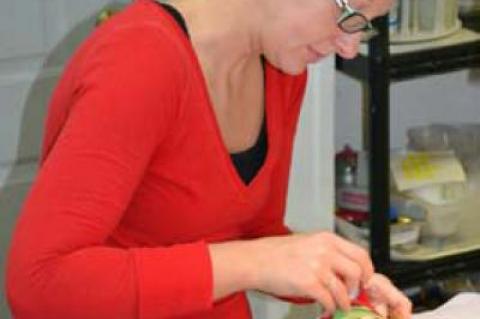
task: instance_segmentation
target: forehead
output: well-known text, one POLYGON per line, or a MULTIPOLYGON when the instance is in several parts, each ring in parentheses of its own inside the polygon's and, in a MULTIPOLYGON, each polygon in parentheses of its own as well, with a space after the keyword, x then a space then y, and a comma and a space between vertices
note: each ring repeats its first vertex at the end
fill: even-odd
POLYGON ((360 11, 366 15, 371 18, 386 14, 393 4, 393 0, 348 0, 350 6, 360 11))
POLYGON ((346 2, 350 4, 350 6, 354 7, 356 9, 363 9, 367 8, 371 5, 373 1, 367 0, 347 0, 346 2))

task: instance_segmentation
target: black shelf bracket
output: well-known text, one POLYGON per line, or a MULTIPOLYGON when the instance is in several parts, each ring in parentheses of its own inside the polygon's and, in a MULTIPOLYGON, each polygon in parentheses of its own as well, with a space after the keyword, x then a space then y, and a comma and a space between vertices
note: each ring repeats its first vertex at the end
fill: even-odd
POLYGON ((388 17, 384 16, 373 21, 374 27, 378 29, 379 35, 369 42, 369 58, 367 62, 368 70, 367 78, 369 83, 366 100, 369 115, 367 119, 368 135, 368 143, 367 148, 370 154, 369 176, 370 186, 370 209, 371 213, 370 226, 370 248, 373 261, 378 271, 384 272, 390 261, 390 250, 389 205, 389 155, 390 151, 389 122, 390 80, 388 72, 390 65, 388 17))
POLYGON ((465 253, 446 257, 435 260, 422 262, 392 262, 388 267, 385 272, 397 286, 404 288, 420 285, 429 280, 442 280, 462 273, 477 272, 480 270, 480 251, 472 251, 474 252, 465 253))
MULTIPOLYGON (((390 66, 388 70, 389 79, 393 82, 403 81, 435 74, 442 74, 453 71, 477 67, 480 67, 480 40, 469 42, 414 52, 390 54, 390 66)), ((369 68, 370 54, 361 55, 351 60, 347 60, 337 57, 336 64, 337 69, 352 77, 361 81, 368 81, 369 68)), ((372 40, 372 43, 377 42, 377 40, 372 40)))

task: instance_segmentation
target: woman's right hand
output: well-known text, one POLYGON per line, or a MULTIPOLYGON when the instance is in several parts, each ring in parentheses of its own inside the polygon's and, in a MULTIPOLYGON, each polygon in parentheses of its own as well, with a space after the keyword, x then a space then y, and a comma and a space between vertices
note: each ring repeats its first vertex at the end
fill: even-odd
POLYGON ((367 282, 374 272, 372 263, 366 250, 332 233, 326 232, 308 234, 298 234, 280 237, 270 237, 257 240, 257 248, 255 257, 258 263, 256 278, 257 289, 273 294, 282 296, 303 297, 311 298, 323 305, 327 313, 332 313, 337 308, 348 310, 350 306, 351 295, 358 290, 361 285, 367 282))
POLYGON ((297 234, 275 237, 268 237, 246 241, 210 245, 214 280, 214 298, 218 299, 236 291, 254 289, 282 297, 309 298, 322 304, 327 313, 333 313, 337 307, 346 310, 350 308, 350 293, 357 291, 360 286, 368 281, 373 273, 373 266, 367 251, 338 236, 328 232, 297 234))

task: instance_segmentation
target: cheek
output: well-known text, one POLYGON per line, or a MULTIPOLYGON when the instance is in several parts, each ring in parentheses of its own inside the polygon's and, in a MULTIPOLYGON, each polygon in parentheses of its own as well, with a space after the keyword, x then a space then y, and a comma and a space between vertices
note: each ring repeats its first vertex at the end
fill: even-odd
POLYGON ((283 38, 283 42, 282 45, 288 47, 292 48, 304 45, 311 43, 314 38, 316 34, 315 30, 312 26, 302 22, 294 23, 290 24, 285 30, 283 38))
MULTIPOLYGON (((315 28, 316 34, 317 42, 326 41, 330 41, 332 44, 334 40, 338 35, 340 30, 337 25, 337 18, 338 14, 336 11, 336 5, 331 5, 334 7, 325 8, 322 12, 318 14, 316 24, 311 25, 310 28, 315 28)), ((329 0, 333 3, 336 2, 333 0, 329 0)))
MULTIPOLYGON (((317 43, 333 43, 334 40, 338 32, 338 28, 336 22, 336 12, 329 7, 321 6, 319 9, 310 11, 309 13, 299 17, 286 28, 290 38, 295 40, 294 43, 298 45, 311 45, 317 43)), ((329 0, 333 2, 335 0, 329 0)))

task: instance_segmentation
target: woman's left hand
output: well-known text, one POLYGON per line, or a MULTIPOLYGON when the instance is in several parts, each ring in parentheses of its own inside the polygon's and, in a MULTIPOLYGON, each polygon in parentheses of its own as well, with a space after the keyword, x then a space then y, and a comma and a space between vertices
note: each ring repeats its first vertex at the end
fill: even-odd
POLYGON ((385 318, 400 319, 411 319, 412 305, 409 299, 400 291, 396 288, 388 278, 381 274, 375 273, 366 284, 364 288, 369 298, 370 302, 376 311, 385 318))

